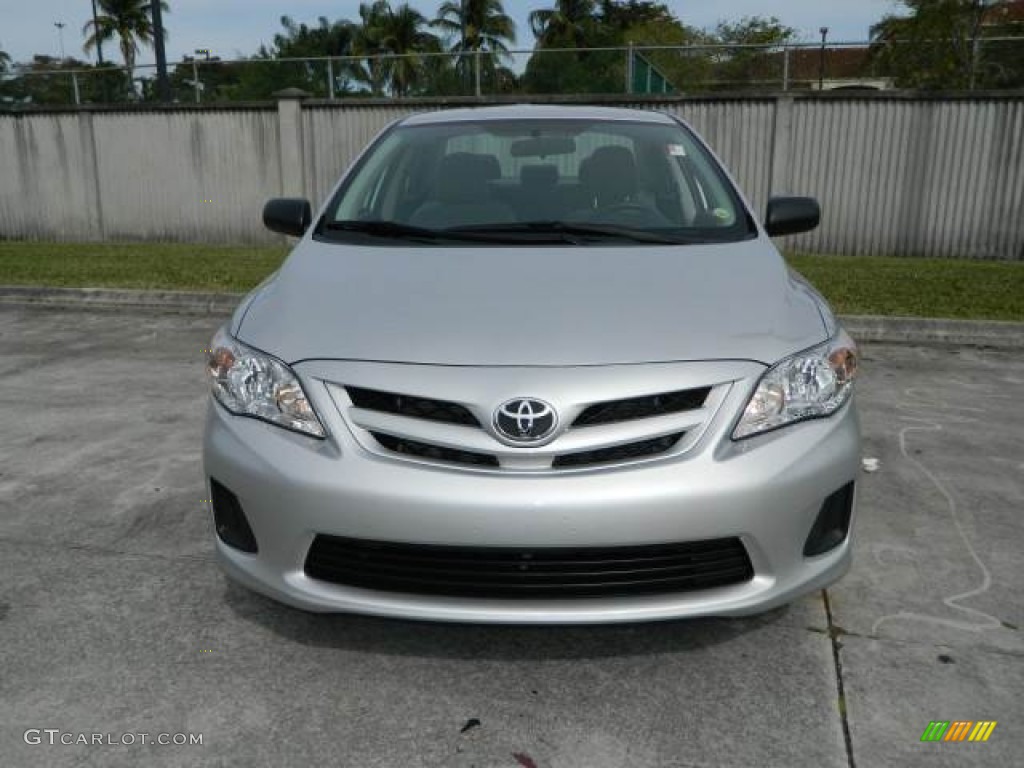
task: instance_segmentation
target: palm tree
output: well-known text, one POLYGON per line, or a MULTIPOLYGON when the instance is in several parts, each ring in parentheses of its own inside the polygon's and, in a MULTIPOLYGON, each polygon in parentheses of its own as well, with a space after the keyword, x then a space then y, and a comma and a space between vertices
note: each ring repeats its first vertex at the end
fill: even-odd
POLYGON ((422 60, 420 56, 408 55, 423 52, 436 52, 440 50, 440 44, 436 36, 424 30, 427 20, 420 12, 404 3, 393 9, 389 7, 379 20, 376 32, 378 44, 381 51, 401 57, 390 60, 388 68, 392 93, 399 97, 407 95, 411 87, 415 85, 418 75, 422 70, 422 60))
POLYGON ((379 57, 386 52, 380 42, 380 31, 384 24, 384 19, 391 10, 387 0, 374 0, 369 3, 360 3, 358 11, 361 21, 356 29, 352 47, 354 53, 367 57, 366 66, 355 73, 357 78, 367 83, 375 96, 383 93, 387 76, 384 60, 379 57))
MULTIPOLYGON (((151 0, 97 0, 100 11, 95 20, 88 21, 83 28, 83 34, 88 35, 82 50, 88 53, 97 45, 117 38, 124 61, 129 84, 134 82, 133 76, 136 57, 139 51, 139 43, 150 45, 153 39, 153 28, 150 13, 151 0)), ((170 11, 165 0, 161 0, 161 8, 165 13, 170 11)))
POLYGON ((345 56, 351 53, 352 42, 355 32, 355 25, 347 20, 331 22, 324 16, 318 17, 318 25, 314 27, 304 24, 297 24, 291 17, 284 15, 279 18, 285 32, 274 34, 273 51, 267 53, 280 58, 292 58, 331 56, 345 56))
POLYGON ((414 55, 423 52, 440 52, 440 42, 436 36, 426 31, 427 20, 421 13, 405 3, 393 8, 387 0, 376 0, 371 3, 362 3, 359 7, 361 23, 357 29, 353 46, 354 51, 368 59, 361 77, 376 95, 384 94, 386 88, 399 97, 407 95, 426 68, 421 57, 414 55))
POLYGON ((555 0, 554 8, 533 10, 528 18, 531 29, 538 42, 538 47, 585 47, 588 28, 595 18, 595 0, 555 0))
POLYGON ((430 25, 439 29, 449 38, 451 52, 457 54, 455 64, 456 78, 466 87, 477 65, 481 65, 476 75, 485 75, 488 82, 493 83, 497 78, 497 60, 508 58, 509 44, 515 41, 515 23, 505 12, 501 0, 446 0, 438 7, 437 16, 430 25), (482 61, 478 54, 482 51, 491 52, 482 61))
POLYGON ((501 0, 446 0, 438 8, 437 16, 430 24, 441 30, 452 39, 451 51, 461 53, 486 50, 501 54, 508 54, 508 44, 515 42, 515 25, 511 17, 506 14, 501 0))

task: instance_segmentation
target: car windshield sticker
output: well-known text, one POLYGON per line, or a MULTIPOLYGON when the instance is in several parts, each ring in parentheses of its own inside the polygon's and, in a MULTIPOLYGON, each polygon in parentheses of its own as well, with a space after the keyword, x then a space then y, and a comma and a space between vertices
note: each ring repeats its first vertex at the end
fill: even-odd
POLYGON ((667 147, 668 153, 670 156, 674 156, 685 157, 687 153, 682 145, 676 144, 668 144, 667 147))

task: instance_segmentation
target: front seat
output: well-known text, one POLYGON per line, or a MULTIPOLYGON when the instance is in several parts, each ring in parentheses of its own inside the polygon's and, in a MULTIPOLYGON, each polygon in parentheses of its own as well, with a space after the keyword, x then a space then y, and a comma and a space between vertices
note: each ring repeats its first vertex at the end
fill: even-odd
POLYGON ((623 146, 605 146, 597 149, 580 164, 580 180, 587 191, 590 204, 595 208, 602 208, 626 202, 637 192, 638 178, 636 163, 631 151, 623 146))
POLYGON ((495 175, 497 160, 494 156, 462 152, 445 155, 440 163, 432 196, 412 214, 409 224, 434 229, 482 224, 511 222, 515 219, 514 211, 508 206, 492 199, 488 183, 495 175))
POLYGON ((627 147, 611 145, 597 148, 580 164, 579 177, 587 196, 588 209, 576 212, 574 216, 590 220, 625 225, 660 227, 673 226, 671 222, 640 191, 638 168, 633 154, 627 147))

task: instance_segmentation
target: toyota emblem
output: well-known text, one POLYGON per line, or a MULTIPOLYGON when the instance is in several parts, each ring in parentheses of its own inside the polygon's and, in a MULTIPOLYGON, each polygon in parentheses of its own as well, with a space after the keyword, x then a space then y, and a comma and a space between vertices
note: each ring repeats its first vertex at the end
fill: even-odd
POLYGON ((553 406, 543 401, 532 398, 516 398, 503 402, 494 412, 494 427, 499 435, 510 442, 518 444, 537 444, 552 435, 557 425, 557 416, 553 406))

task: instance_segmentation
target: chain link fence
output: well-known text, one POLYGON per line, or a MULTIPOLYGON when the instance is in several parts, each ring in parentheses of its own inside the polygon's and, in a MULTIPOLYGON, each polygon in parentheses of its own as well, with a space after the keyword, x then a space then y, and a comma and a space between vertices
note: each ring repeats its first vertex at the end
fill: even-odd
MULTIPOLYGON (((176 103, 216 104, 270 100, 284 90, 296 89, 314 98, 333 99, 432 97, 484 97, 494 95, 700 94, 704 93, 856 89, 884 90, 905 85, 867 41, 829 44, 657 46, 515 50, 500 54, 486 51, 292 59, 264 58, 225 60, 214 58, 188 58, 168 65, 171 100, 176 103)), ((99 67, 39 57, 31 64, 16 64, 0 77, 0 107, 143 103, 158 101, 154 65, 137 66, 133 71, 110 65, 99 67)), ((947 90, 1024 87, 1024 37, 979 39, 973 54, 968 87, 951 80, 947 90)))

